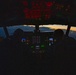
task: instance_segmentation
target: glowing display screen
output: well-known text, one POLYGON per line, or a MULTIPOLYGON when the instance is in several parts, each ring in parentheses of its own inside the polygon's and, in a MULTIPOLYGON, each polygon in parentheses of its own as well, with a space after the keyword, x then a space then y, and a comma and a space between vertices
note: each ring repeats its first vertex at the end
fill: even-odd
POLYGON ((49 41, 53 41, 53 38, 49 38, 49 41))
POLYGON ((26 42, 26 38, 22 38, 21 41, 22 42, 26 42))

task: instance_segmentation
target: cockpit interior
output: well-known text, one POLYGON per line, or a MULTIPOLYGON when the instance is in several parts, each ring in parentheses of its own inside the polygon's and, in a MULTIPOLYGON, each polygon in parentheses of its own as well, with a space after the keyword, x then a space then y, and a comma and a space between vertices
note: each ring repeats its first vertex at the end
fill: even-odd
MULTIPOLYGON (((0 27, 2 27, 6 35, 6 38, 4 38, 0 37, 0 57, 1 63, 0 67, 1 71, 1 75, 31 75, 29 74, 36 75, 70 75, 75 75, 75 67, 76 45, 76 39, 73 38, 68 36, 71 28, 72 26, 76 27, 76 1, 74 0, 1 0, 0 3, 0 27), (59 24, 67 26, 66 32, 64 33, 62 29, 58 29, 50 32, 51 31, 43 31, 43 33, 40 29, 40 25, 51 25, 49 24, 54 25, 54 24, 61 25, 59 24), (31 26, 33 25, 34 26, 34 30, 32 31, 24 31, 20 28, 16 29, 12 35, 9 35, 8 28, 6 28, 11 26, 12 30, 13 30, 12 26, 19 26, 21 25, 24 29, 24 25, 31 26)), ((11 30, 10 31, 11 33, 11 30)))

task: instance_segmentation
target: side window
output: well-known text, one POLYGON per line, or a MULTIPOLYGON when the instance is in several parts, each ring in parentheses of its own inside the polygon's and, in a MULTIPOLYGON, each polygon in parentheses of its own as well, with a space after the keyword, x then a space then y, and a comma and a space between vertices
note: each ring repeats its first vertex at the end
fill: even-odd
POLYGON ((5 33, 3 27, 0 27, 0 37, 5 38, 6 38, 6 34, 5 33))
POLYGON ((69 36, 74 38, 76 41, 76 27, 74 27, 72 26, 69 33, 69 36))

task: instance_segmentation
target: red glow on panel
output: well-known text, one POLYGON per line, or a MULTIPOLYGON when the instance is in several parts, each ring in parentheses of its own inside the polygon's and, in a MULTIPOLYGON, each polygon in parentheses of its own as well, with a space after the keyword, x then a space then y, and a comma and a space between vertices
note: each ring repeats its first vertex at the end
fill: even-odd
POLYGON ((55 16, 60 14, 65 15, 71 14, 70 13, 71 6, 66 4, 60 3, 55 0, 54 1, 52 0, 17 0, 20 5, 18 5, 20 6, 16 8, 20 11, 19 12, 17 11, 20 15, 22 10, 23 12, 21 13, 24 15, 25 19, 27 19, 32 20, 30 19, 37 20, 43 20, 41 19, 45 20, 49 19, 53 17, 55 14, 55 16), (21 10, 19 10, 20 8, 21 10))
POLYGON ((54 4, 52 2, 46 2, 46 6, 50 7, 54 4))
POLYGON ((26 18, 29 19, 29 18, 32 19, 37 19, 41 17, 41 13, 40 10, 34 10, 30 9, 29 11, 29 9, 25 9, 24 12, 26 18))
POLYGON ((41 1, 40 3, 35 2, 31 2, 32 8, 33 9, 43 9, 45 5, 45 3, 44 5, 41 1))
POLYGON ((43 1, 39 1, 37 2, 31 1, 31 7, 29 9, 29 6, 28 1, 24 1, 22 2, 25 7, 23 11, 24 11, 25 17, 27 19, 38 19, 43 18, 44 19, 48 19, 52 16, 51 15, 52 12, 50 8, 53 4, 53 2, 47 2, 45 1, 44 3, 44 0, 43 1))

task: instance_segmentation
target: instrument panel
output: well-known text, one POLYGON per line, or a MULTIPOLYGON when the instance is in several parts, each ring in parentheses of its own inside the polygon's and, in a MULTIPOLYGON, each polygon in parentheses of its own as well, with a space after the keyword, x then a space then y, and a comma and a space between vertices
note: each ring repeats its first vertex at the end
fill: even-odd
POLYGON ((53 43, 53 32, 41 32, 37 33, 29 32, 25 32, 23 38, 22 36, 21 42, 25 45, 29 47, 29 50, 30 48, 33 53, 39 53, 37 52, 41 53, 44 53, 48 47, 51 47, 53 43))

